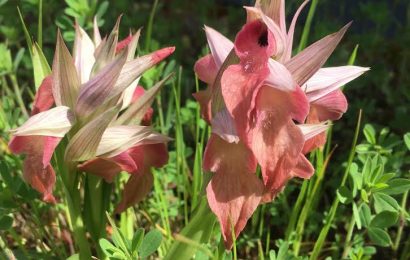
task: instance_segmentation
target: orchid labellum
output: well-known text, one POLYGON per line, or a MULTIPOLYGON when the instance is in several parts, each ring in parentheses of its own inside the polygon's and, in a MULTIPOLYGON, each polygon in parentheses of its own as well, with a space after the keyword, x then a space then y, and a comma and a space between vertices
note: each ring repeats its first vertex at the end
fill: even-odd
POLYGON ((155 132, 149 125, 152 112, 150 106, 155 96, 169 76, 147 91, 137 85, 143 73, 174 52, 174 47, 168 47, 140 57, 135 57, 140 31, 118 43, 119 19, 110 35, 102 39, 98 28, 95 24, 93 41, 80 26, 76 25, 76 34, 72 56, 67 48, 59 31, 51 74, 44 79, 36 94, 31 116, 23 125, 11 131, 13 136, 9 144, 10 149, 17 154, 25 154, 24 169, 24 178, 31 186, 42 194, 45 201, 54 202, 53 189, 56 179, 55 173, 50 161, 54 151, 62 138, 67 138, 68 143, 65 150, 65 163, 79 169, 102 177, 110 183, 121 170, 132 174, 125 186, 122 201, 116 210, 121 211, 138 201, 149 192, 152 185, 151 167, 161 167, 168 161, 166 145, 170 138, 155 132))
POLYGON ((207 188, 207 194, 209 206, 219 219, 226 247, 231 248, 234 237, 238 236, 259 204, 271 201, 283 190, 287 182, 294 177, 308 179, 314 174, 314 168, 304 155, 322 144, 328 120, 336 120, 347 110, 347 103, 340 87, 364 73, 368 68, 349 66, 330 68, 321 68, 341 40, 348 27, 344 27, 339 31, 323 38, 292 57, 293 34, 297 18, 306 2, 298 10, 288 30, 286 26, 284 0, 258 1, 254 7, 246 7, 248 20, 232 42, 210 27, 204 27, 211 53, 197 61, 194 68, 200 80, 208 84, 207 89, 194 94, 201 107, 203 117, 212 127, 212 133, 204 154, 204 169, 214 174, 207 188), (257 165, 261 167, 262 179, 256 176, 257 165))

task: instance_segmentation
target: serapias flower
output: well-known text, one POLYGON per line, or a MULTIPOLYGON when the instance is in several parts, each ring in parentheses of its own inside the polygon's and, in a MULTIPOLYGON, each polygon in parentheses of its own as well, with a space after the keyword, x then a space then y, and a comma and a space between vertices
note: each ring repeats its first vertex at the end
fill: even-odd
POLYGON ((56 179, 55 173, 50 161, 54 151, 63 137, 69 141, 65 151, 65 163, 79 168, 100 175, 108 181, 112 180, 113 176, 121 171, 127 171, 132 175, 127 183, 119 210, 124 209, 140 199, 151 187, 146 184, 150 180, 150 167, 161 167, 168 159, 166 144, 169 138, 157 133, 148 125, 152 114, 151 103, 169 76, 145 92, 137 83, 143 73, 174 52, 174 47, 168 47, 140 57, 135 57, 140 32, 129 36, 124 41, 118 42, 119 19, 109 36, 102 39, 95 22, 93 41, 80 26, 76 25, 76 34, 72 56, 66 46, 59 31, 51 74, 44 79, 36 94, 31 116, 23 125, 11 131, 13 136, 9 144, 11 151, 17 154, 25 154, 23 174, 25 180, 35 189, 43 194, 43 201, 56 202, 52 192, 56 179))
POLYGON ((317 138, 323 135, 328 126, 326 121, 336 119, 346 110, 339 98, 338 88, 362 74, 367 68, 349 66, 320 69, 342 38, 348 26, 343 27, 340 31, 325 37, 292 58, 293 33, 297 17, 305 3, 299 9, 287 32, 284 13, 284 1, 271 1, 257 2, 255 7, 246 7, 248 16, 247 22, 236 36, 234 43, 213 29, 205 26, 208 43, 211 53, 197 61, 194 68, 199 78, 209 85, 207 89, 194 94, 201 106, 203 118, 212 126, 212 134, 205 149, 204 160, 204 169, 215 173, 207 187, 208 205, 217 216, 220 223, 226 247, 230 248, 233 242, 232 227, 236 238, 259 204, 270 201, 280 193, 291 178, 296 177, 309 179, 315 170, 304 154, 319 146, 317 138), (262 180, 256 176, 256 168, 259 163, 262 173, 262 180), (338 102, 326 102, 335 98, 338 102))

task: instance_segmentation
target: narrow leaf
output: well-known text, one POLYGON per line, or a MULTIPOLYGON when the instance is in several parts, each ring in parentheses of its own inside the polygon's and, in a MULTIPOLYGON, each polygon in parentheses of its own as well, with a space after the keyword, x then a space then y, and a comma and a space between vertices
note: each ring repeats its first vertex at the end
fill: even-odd
POLYGON ((51 70, 49 65, 40 47, 37 43, 33 43, 32 54, 32 58, 34 74, 34 78, 36 90, 39 88, 44 78, 50 74, 51 74, 51 70))

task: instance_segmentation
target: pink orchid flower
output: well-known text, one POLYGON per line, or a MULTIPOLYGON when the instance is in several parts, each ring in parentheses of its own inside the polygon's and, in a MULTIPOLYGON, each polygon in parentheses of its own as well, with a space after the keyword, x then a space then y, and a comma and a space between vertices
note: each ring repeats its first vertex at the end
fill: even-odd
MULTIPOLYGON (((144 56, 134 58, 140 31, 117 44, 119 19, 113 32, 102 40, 95 20, 93 41, 82 28, 76 25, 76 34, 72 57, 59 32, 51 75, 44 79, 35 96, 31 117, 21 126, 11 131, 13 136, 9 144, 11 151, 17 154, 25 154, 23 177, 33 188, 42 193, 44 202, 56 202, 52 193, 56 178, 55 173, 50 161, 55 149, 61 140, 70 130, 70 135, 65 152, 65 163, 76 165, 81 162, 97 160, 122 161, 120 169, 134 174, 128 182, 122 204, 118 207, 123 210, 141 197, 132 190, 141 185, 141 190, 149 188, 144 180, 149 178, 150 167, 160 167, 168 160, 165 143, 170 139, 155 132, 149 126, 139 126, 140 123, 148 125, 152 114, 150 104, 168 77, 146 92, 138 86, 139 79, 143 73, 174 52, 174 47, 165 48, 144 56)), ((99 175, 109 176, 110 168, 99 175)), ((98 163, 95 167, 103 169, 98 163)))
POLYGON ((258 1, 256 7, 247 7, 248 21, 237 35, 234 43, 209 27, 205 29, 211 53, 197 61, 194 68, 199 78, 209 85, 207 89, 194 94, 200 105, 204 119, 212 125, 212 134, 204 153, 204 169, 215 173, 207 188, 208 205, 217 216, 220 223, 226 247, 230 248, 233 242, 232 227, 237 238, 249 219, 260 203, 269 202, 282 191, 286 183, 293 177, 310 178, 314 172, 313 167, 303 154, 315 146, 307 146, 308 142, 317 143, 316 139, 327 129, 327 124, 322 122, 329 119, 313 121, 308 120, 306 125, 298 125, 294 122, 304 123, 308 113, 320 105, 309 94, 317 94, 316 90, 321 91, 320 99, 326 98, 330 95, 329 89, 334 90, 358 76, 360 72, 354 72, 352 67, 347 68, 349 73, 345 73, 337 79, 332 77, 309 91, 306 85, 308 80, 322 75, 320 69, 337 45, 346 31, 347 27, 316 42, 294 57, 291 57, 294 27, 301 8, 297 12, 288 33, 286 31, 283 1, 271 1, 269 5, 264 7, 258 1), (258 163, 262 171, 262 181, 255 174, 258 163))

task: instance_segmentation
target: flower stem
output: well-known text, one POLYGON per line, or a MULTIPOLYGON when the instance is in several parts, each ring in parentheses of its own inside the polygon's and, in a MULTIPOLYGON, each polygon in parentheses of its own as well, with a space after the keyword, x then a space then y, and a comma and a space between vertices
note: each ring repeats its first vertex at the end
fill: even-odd
MULTIPOLYGON (((332 224, 338 208, 339 202, 338 198, 336 196, 333 202, 332 206, 326 218, 325 225, 322 229, 316 242, 314 248, 310 257, 311 260, 318 259, 319 254, 323 246, 325 240, 332 224)), ((347 167, 344 174, 340 187, 344 185, 347 179, 349 173, 350 167, 353 161, 355 153, 355 149, 359 134, 361 125, 362 114, 362 110, 360 110, 356 127, 355 133, 352 144, 352 147, 349 155, 347 167)))
POLYGON ((403 230, 406 222, 405 218, 405 214, 404 212, 406 207, 408 195, 408 191, 404 193, 401 204, 402 210, 400 214, 399 221, 399 227, 398 229, 396 238, 394 243, 392 249, 397 252, 398 248, 399 250, 400 243, 402 236, 403 230))
POLYGON ((351 245, 351 241, 353 234, 353 232, 355 224, 355 219, 353 215, 349 224, 348 231, 346 237, 345 243, 344 244, 344 248, 342 256, 342 260, 343 259, 347 258, 349 251, 350 253, 351 245))

